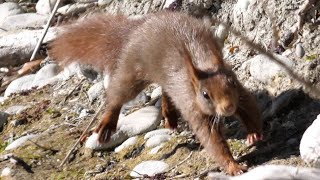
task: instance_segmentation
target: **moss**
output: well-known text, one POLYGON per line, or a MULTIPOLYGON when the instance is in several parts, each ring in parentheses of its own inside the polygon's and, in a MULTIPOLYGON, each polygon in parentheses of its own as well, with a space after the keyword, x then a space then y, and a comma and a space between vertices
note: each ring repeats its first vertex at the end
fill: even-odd
POLYGON ((0 153, 2 153, 8 145, 10 143, 6 142, 0 141, 0 153))

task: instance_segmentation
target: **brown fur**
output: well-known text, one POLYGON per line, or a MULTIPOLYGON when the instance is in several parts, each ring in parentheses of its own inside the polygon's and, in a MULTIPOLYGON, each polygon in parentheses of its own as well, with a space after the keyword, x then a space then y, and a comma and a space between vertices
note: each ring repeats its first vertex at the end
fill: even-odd
POLYGON ((59 59, 76 60, 83 63, 89 63, 112 70, 111 78, 106 96, 108 103, 104 117, 95 131, 99 134, 99 142, 107 142, 111 136, 111 132, 116 130, 119 112, 122 105, 134 97, 149 84, 153 82, 163 86, 163 95, 162 112, 168 127, 177 128, 177 111, 179 111, 184 119, 188 121, 192 129, 208 153, 233 176, 247 169, 234 160, 227 144, 220 130, 213 122, 213 116, 229 116, 234 115, 240 119, 248 130, 248 142, 252 143, 261 139, 262 127, 259 110, 254 99, 247 90, 243 88, 232 71, 223 63, 221 51, 210 31, 201 21, 180 13, 165 12, 151 15, 141 21, 130 21, 121 16, 100 18, 90 21, 85 21, 68 29, 65 34, 61 35, 53 44, 51 53, 54 58, 59 59))

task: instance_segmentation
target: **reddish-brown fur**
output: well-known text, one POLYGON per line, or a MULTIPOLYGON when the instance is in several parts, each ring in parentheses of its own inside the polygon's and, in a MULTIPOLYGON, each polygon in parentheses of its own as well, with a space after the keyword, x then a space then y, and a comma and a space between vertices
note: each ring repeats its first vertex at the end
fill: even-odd
POLYGON ((99 135, 99 142, 107 142, 111 136, 111 132, 115 131, 121 106, 126 102, 133 98, 150 83, 157 83, 163 87, 162 111, 167 127, 176 128, 177 124, 178 110, 184 119, 188 121, 192 129, 208 153, 230 174, 234 175, 246 170, 246 167, 239 165, 233 158, 219 127, 221 123, 213 124, 214 117, 234 115, 240 119, 247 129, 249 144, 261 139, 262 127, 259 110, 254 99, 250 94, 238 81, 235 75, 223 61, 221 51, 210 31, 201 21, 180 13, 165 12, 151 15, 141 20, 131 21, 121 16, 112 17, 108 16, 100 17, 90 21, 84 21, 70 28, 53 43, 49 54, 58 60, 77 61, 84 63, 89 63, 112 72, 110 81, 106 96, 108 104, 103 118, 96 130, 99 135))

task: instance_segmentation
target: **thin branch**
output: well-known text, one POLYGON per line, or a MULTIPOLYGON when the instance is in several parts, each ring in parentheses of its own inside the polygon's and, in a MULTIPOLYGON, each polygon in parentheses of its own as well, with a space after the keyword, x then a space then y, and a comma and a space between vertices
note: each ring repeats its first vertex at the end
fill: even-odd
POLYGON ((43 41, 46 34, 49 28, 51 22, 56 12, 61 1, 62 0, 57 0, 54 7, 53 11, 52 11, 50 16, 48 20, 44 30, 41 37, 38 41, 32 55, 30 59, 30 61, 33 61, 41 45, 42 41, 43 41))
MULTIPOLYGON (((255 43, 250 41, 248 37, 246 37, 240 33, 240 32, 235 29, 231 27, 230 28, 230 32, 241 39, 245 44, 251 48, 256 50, 262 54, 263 54, 268 57, 271 61, 275 63, 284 69, 288 74, 290 76, 304 86, 309 92, 314 94, 315 95, 320 95, 320 89, 316 88, 311 82, 306 80, 301 77, 295 72, 286 64, 283 62, 271 52, 267 50, 259 44, 255 43)), ((214 18, 212 20, 215 22, 217 22, 226 26, 228 26, 227 24, 214 18)))
POLYGON ((96 119, 98 115, 104 106, 105 106, 106 102, 107 101, 103 101, 95 115, 90 122, 79 138, 67 154, 66 156, 59 166, 60 167, 62 167, 65 163, 76 147, 80 142, 81 140, 87 132, 96 119))
POLYGON ((194 152, 190 152, 188 156, 183 160, 174 166, 168 171, 170 171, 176 168, 182 164, 190 158, 193 153, 194 152))
POLYGON ((80 88, 81 83, 82 84, 85 79, 83 77, 78 84, 68 93, 64 99, 63 103, 67 102, 66 101, 79 86, 80 88))

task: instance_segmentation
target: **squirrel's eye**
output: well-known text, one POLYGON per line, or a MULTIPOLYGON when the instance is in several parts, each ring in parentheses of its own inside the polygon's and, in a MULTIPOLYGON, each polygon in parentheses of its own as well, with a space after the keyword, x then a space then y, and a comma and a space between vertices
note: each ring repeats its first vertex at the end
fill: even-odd
POLYGON ((237 83, 231 78, 228 79, 228 80, 231 85, 235 87, 237 86, 237 83))
POLYGON ((210 99, 210 98, 207 92, 205 91, 203 91, 202 94, 205 99, 210 99))

